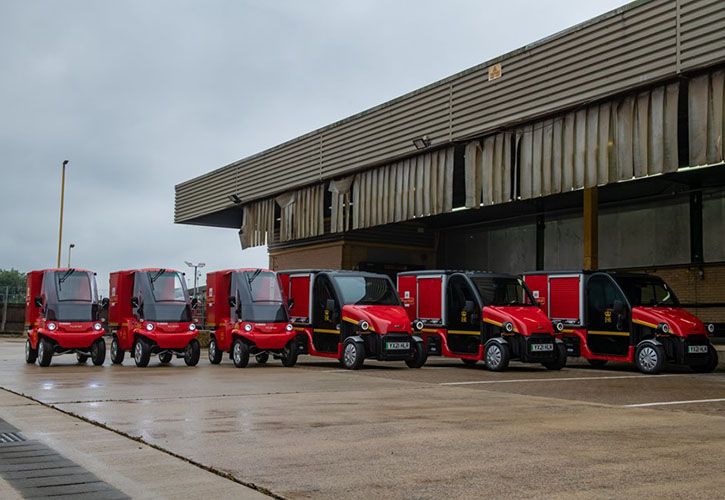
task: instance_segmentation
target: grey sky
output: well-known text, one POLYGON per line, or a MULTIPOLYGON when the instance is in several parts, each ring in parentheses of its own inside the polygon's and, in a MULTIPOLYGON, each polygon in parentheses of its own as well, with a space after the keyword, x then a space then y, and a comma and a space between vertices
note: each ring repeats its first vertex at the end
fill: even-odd
POLYGON ((63 256, 65 262, 68 243, 74 242, 73 264, 98 271, 100 289, 107 290, 107 275, 111 270, 141 266, 184 267, 184 260, 206 261, 208 268, 267 265, 266 248, 241 251, 235 230, 173 225, 173 185, 390 99, 622 5, 622 0, 583 2, 577 0, 484 2, 479 0, 359 1, 105 0, 0 0, 0 201, 1 205, 0 268, 16 267, 23 271, 55 265, 61 160, 69 158, 63 256))

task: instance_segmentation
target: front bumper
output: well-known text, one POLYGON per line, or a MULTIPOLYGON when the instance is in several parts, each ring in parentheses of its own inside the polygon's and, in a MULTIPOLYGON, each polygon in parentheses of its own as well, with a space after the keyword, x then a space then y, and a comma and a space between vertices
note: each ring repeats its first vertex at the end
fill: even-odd
POLYGON ((52 340, 56 345, 62 349, 88 349, 94 342, 105 334, 105 330, 96 331, 96 330, 84 332, 67 332, 56 330, 52 331, 45 329, 39 329, 38 333, 52 340))
POLYGON ((161 349, 165 349, 180 350, 185 348, 192 340, 198 336, 198 331, 192 331, 169 333, 162 332, 155 330, 150 332, 144 329, 138 329, 133 332, 140 336, 144 337, 152 342, 161 349))
POLYGON ((518 347, 520 352, 518 354, 521 361, 535 363, 541 363, 552 362, 556 360, 558 356, 556 338, 550 335, 544 334, 534 334, 530 336, 516 335, 515 337, 519 343, 518 347), (552 345, 550 350, 539 350, 544 346, 552 345))
POLYGON ((708 360, 708 348, 711 344, 709 338, 705 335, 696 334, 684 337, 672 335, 665 337, 659 337, 658 340, 663 344, 666 354, 668 360, 677 364, 684 365, 697 365, 706 363, 708 360), (700 348, 698 349, 704 352, 690 352, 690 347, 700 348))
POLYGON ((366 351, 367 357, 376 359, 382 361, 402 361, 411 358, 414 352, 414 344, 416 341, 412 336, 405 333, 391 333, 387 334, 370 334, 366 336, 366 351), (408 343, 408 349, 388 349, 389 343, 408 343))
POLYGON ((237 332, 239 336, 243 337, 255 345, 260 350, 282 351, 286 347, 288 343, 296 338, 297 332, 293 330, 289 332, 276 333, 248 332, 243 331, 237 332))

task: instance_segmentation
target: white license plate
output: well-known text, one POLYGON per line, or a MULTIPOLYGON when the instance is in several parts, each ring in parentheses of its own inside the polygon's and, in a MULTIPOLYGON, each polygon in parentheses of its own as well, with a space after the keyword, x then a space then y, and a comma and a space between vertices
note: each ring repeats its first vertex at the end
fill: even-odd
POLYGON ((550 343, 546 343, 548 344, 531 344, 531 351, 534 352, 544 352, 553 351, 554 349, 554 345, 550 343))
POLYGON ((410 348, 410 343, 408 342, 386 342, 386 350, 409 350, 410 348))
POLYGON ((708 346, 706 345, 694 345, 692 346, 688 346, 688 353, 693 354, 704 354, 708 352, 708 346))

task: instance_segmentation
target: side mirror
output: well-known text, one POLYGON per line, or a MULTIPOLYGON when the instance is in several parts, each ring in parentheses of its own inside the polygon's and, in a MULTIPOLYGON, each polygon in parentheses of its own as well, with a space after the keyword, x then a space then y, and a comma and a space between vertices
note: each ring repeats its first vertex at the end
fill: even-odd
POLYGON ((34 298, 34 303, 36 307, 42 307, 42 297, 38 296, 34 298))
POLYGON ((474 302, 469 300, 467 300, 465 301, 464 310, 469 314, 470 314, 474 312, 474 302))
POLYGON ((334 299, 327 299, 326 303, 325 304, 325 309, 331 312, 335 310, 335 303, 334 299))
POLYGON ((132 307, 137 307, 139 306, 139 302, 138 297, 132 297, 130 302, 132 307))
POLYGON ((229 296, 228 299, 228 304, 231 308, 235 308, 236 306, 236 298, 233 296, 229 296))
POLYGON ((287 302, 288 308, 292 308, 293 307, 295 302, 293 298, 289 298, 287 302))
POLYGON ((110 303, 108 298, 103 298, 100 304, 102 308, 106 308, 109 306, 109 302, 110 303))
POLYGON ((192 309, 196 308, 196 307, 198 304, 198 299, 194 297, 195 298, 192 298, 190 302, 191 306, 192 309))

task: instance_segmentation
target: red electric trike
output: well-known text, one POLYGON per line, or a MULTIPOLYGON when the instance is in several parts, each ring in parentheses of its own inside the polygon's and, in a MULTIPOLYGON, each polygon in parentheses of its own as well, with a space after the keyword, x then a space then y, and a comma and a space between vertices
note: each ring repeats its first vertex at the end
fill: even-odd
POLYGON ((667 362, 689 366, 694 372, 712 372, 718 365, 718 356, 708 337, 714 330, 714 324, 707 325, 681 307, 675 294, 663 280, 655 275, 634 273, 575 271, 577 272, 526 273, 524 279, 549 317, 564 324, 563 338, 569 356, 584 357, 593 367, 603 367, 608 361, 634 363, 641 372, 649 374, 659 373, 667 362))
POLYGON ((418 368, 424 365, 426 359, 421 337, 413 333, 411 323, 399 300, 392 281, 385 275, 353 271, 311 270, 279 271, 280 281, 289 301, 290 319, 298 332, 297 341, 299 353, 337 359, 347 369, 360 369, 366 358, 389 361, 404 361, 410 368, 418 368))
POLYGON ((105 362, 106 350, 103 325, 98 321, 99 304, 94 272, 78 269, 49 269, 32 271, 27 276, 25 324, 28 334, 25 347, 25 360, 30 364, 37 361, 40 366, 49 367, 53 356, 68 353, 75 353, 79 363, 84 364, 90 358, 97 367, 105 362))
POLYGON ((194 366, 198 363, 200 355, 200 346, 197 338, 198 332, 192 320, 192 309, 196 302, 190 299, 183 277, 183 273, 170 269, 161 268, 119 271, 110 274, 110 288, 109 325, 112 331, 112 339, 110 352, 112 364, 122 364, 126 351, 131 351, 137 367, 146 367, 149 363, 151 355, 157 354, 161 363, 168 364, 174 356, 183 358, 187 366, 194 366))
POLYGON ((295 341, 296 333, 288 318, 288 314, 276 274, 267 269, 238 269, 212 272, 207 274, 207 323, 212 329, 208 351, 209 362, 216 365, 221 362, 224 353, 228 353, 235 366, 239 368, 246 367, 252 354, 258 364, 266 364, 270 356, 281 361, 284 367, 293 367, 297 361, 298 353, 295 341))
POLYGON ((559 370, 567 364, 565 347, 557 334, 563 325, 551 322, 537 304, 521 279, 511 275, 477 271, 428 270, 399 273, 398 278, 398 292, 410 319, 420 325, 420 333, 424 340, 427 354, 461 359, 464 364, 473 365, 484 360, 487 368, 493 371, 506 370, 511 359, 532 363, 540 363, 549 370, 559 370))

